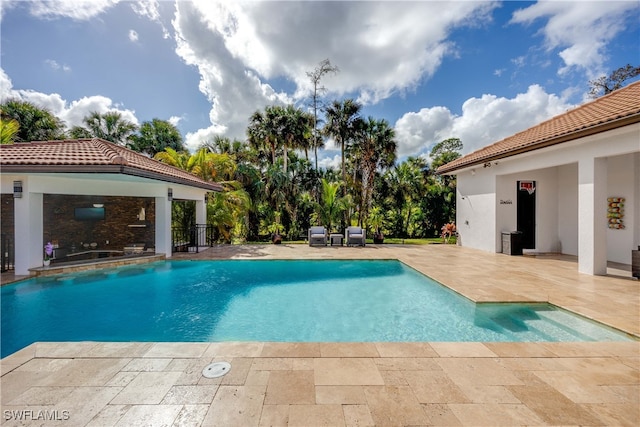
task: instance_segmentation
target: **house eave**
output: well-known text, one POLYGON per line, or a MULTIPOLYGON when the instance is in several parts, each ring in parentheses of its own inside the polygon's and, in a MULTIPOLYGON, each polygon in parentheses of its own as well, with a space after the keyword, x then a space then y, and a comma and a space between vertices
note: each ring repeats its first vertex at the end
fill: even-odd
POLYGON ((148 179, 199 188, 210 191, 219 192, 223 190, 219 184, 213 183, 198 182, 178 177, 172 177, 162 174, 130 167, 123 165, 36 165, 23 164, 19 165, 1 165, 2 173, 57 173, 80 174, 98 174, 113 175, 118 174, 148 179))
POLYGON ((593 135, 635 124, 640 122, 640 113, 636 113, 619 119, 577 130, 573 132, 544 140, 520 148, 482 157, 471 161, 458 164, 448 169, 446 164, 438 168, 435 172, 439 175, 455 175, 463 170, 487 163, 552 146, 593 135))

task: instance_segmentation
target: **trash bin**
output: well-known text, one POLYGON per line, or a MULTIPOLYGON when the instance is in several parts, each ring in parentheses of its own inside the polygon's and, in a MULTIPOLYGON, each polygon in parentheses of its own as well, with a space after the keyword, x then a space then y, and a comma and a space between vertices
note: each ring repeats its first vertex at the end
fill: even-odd
POLYGON ((523 233, 519 231, 512 231, 510 232, 502 232, 502 253, 510 255, 523 255, 523 233))

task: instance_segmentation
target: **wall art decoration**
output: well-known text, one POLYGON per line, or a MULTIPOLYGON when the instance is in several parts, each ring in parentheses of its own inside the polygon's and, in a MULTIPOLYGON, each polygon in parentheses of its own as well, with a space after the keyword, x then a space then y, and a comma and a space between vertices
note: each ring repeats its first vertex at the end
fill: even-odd
POLYGON ((608 207, 607 213, 608 223, 608 227, 611 229, 625 229, 624 222, 624 209, 625 197, 610 197, 607 199, 608 207))

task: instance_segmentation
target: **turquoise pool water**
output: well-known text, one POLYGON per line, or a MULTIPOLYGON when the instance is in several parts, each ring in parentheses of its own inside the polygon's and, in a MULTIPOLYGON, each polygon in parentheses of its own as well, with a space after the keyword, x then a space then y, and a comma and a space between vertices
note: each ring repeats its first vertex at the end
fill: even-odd
POLYGON ((607 341, 628 339, 624 335, 549 305, 493 304, 475 304, 397 261, 260 261, 169 261, 117 269, 28 280, 1 288, 1 352, 3 357, 33 342, 40 341, 206 341, 248 340, 301 342, 306 341, 485 341, 607 341))

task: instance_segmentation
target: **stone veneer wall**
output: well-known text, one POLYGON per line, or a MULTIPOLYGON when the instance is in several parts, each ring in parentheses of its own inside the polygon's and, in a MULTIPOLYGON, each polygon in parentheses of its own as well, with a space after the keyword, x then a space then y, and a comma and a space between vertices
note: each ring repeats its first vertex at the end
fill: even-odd
POLYGON ((102 196, 80 196, 45 194, 43 200, 43 219, 44 241, 57 242, 59 247, 69 249, 74 245, 79 251, 81 243, 98 243, 97 249, 110 250, 122 250, 125 245, 132 243, 145 243, 148 248, 155 248, 155 199, 149 198, 102 196), (92 207, 94 203, 100 203, 104 205, 105 211, 105 219, 96 221, 83 221, 74 219, 74 208, 79 207, 92 207), (129 227, 129 225, 139 224, 138 215, 141 208, 145 208, 145 215, 146 227, 129 227))

